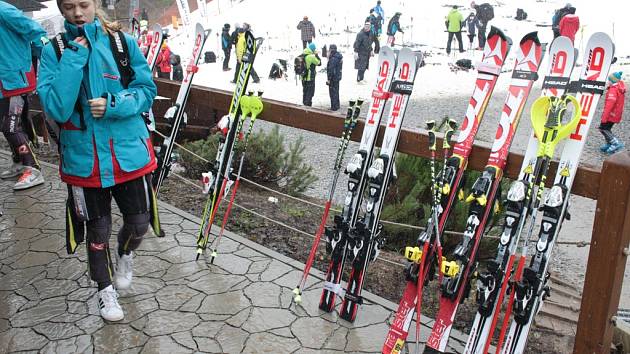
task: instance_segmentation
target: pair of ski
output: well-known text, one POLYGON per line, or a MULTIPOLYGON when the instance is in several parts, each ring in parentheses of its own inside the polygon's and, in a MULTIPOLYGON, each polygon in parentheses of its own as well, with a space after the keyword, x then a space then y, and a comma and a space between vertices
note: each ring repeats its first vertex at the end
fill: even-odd
MULTIPOLYGON (((196 259, 198 259, 207 247, 212 227, 220 202, 233 183, 232 166, 234 155, 234 149, 248 113, 251 115, 248 131, 243 140, 243 146, 246 148, 256 117, 262 110, 263 106, 259 96, 245 96, 245 94, 251 71, 258 49, 262 43, 262 38, 255 38, 251 32, 245 31, 245 50, 239 72, 228 116, 228 128, 226 136, 220 141, 215 160, 210 171, 211 176, 209 182, 208 197, 203 212, 201 224, 197 239, 196 259)), ((220 233, 214 238, 210 262, 213 263, 217 255, 217 250, 238 188, 245 150, 243 151, 238 172, 228 207, 225 213, 220 233)))
MULTIPOLYGON (((358 307, 362 302, 361 294, 368 263, 374 260, 383 241, 379 236, 381 227, 379 222, 384 196, 391 179, 395 155, 402 123, 417 71, 423 58, 407 48, 400 50, 398 55, 389 47, 385 46, 380 50, 376 88, 372 94, 358 152, 353 156, 345 169, 345 173, 349 175, 348 188, 341 215, 335 216, 333 229, 326 228, 325 233, 328 241, 327 250, 331 257, 321 298, 319 308, 330 313, 334 308, 336 296, 341 294, 341 284, 342 272, 346 258, 350 254, 353 259, 352 269, 340 312, 341 318, 351 322, 355 319, 358 307), (374 160, 376 139, 387 100, 392 101, 387 121, 382 145, 379 156, 374 160), (359 221, 359 213, 363 203, 364 190, 367 194, 364 217, 359 221)), ((336 160, 333 184, 320 226, 301 279, 294 290, 296 303, 301 300, 301 292, 306 282, 315 252, 325 226, 332 196, 343 158, 344 140, 349 139, 349 132, 343 140, 336 160)), ((349 109, 347 117, 359 116, 356 110, 353 114, 349 109)))

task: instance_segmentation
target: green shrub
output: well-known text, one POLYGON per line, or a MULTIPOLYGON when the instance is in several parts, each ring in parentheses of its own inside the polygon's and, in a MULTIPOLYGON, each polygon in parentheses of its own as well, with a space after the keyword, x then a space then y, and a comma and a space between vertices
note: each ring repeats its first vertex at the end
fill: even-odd
MULTIPOLYGON (((303 154, 304 146, 301 138, 289 145, 288 151, 285 147, 284 138, 280 133, 277 126, 269 132, 259 131, 251 135, 244 160, 241 176, 293 195, 302 193, 317 179, 312 172, 312 168, 304 162, 303 154)), ((205 139, 185 143, 183 147, 208 160, 213 162, 216 158, 220 134, 214 134, 205 139)), ((196 157, 179 148, 180 158, 178 162, 186 169, 186 176, 193 179, 199 179, 202 173, 208 171, 210 166, 196 157)), ((242 144, 237 143, 232 165, 237 174, 242 151, 242 144)))

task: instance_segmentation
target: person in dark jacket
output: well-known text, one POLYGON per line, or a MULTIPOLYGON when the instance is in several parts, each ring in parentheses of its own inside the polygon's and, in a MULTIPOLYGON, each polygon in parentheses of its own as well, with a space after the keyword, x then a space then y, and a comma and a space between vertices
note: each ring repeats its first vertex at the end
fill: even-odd
POLYGON ((229 62, 232 46, 233 45, 232 40, 230 33, 230 24, 226 23, 222 29, 221 40, 222 49, 224 54, 223 67, 223 71, 228 71, 232 69, 229 66, 229 62))
POLYGON ((469 39, 469 48, 472 48, 473 43, 475 36, 476 38, 476 33, 477 29, 480 25, 479 21, 475 13, 471 12, 467 18, 466 17, 465 24, 467 28, 468 32, 468 34, 467 35, 469 39))
POLYGON ((340 106, 339 95, 339 83, 342 78, 342 74, 343 58, 342 54, 337 51, 337 47, 335 44, 331 44, 329 48, 327 68, 327 81, 326 83, 329 87, 329 93, 331 104, 331 110, 335 111, 339 110, 340 106))
POLYGON ((310 43, 307 48, 305 48, 303 52, 304 56, 304 60, 306 69, 306 73, 302 76, 303 96, 303 104, 306 106, 312 106, 312 99, 314 95, 315 90, 315 86, 316 66, 321 66, 321 60, 317 52, 317 48, 315 43, 310 43))
POLYGON ((368 69, 369 65, 369 59, 372 54, 372 37, 370 33, 371 25, 370 21, 366 21, 362 30, 357 35, 353 46, 355 54, 354 56, 355 62, 355 67, 358 71, 357 78, 357 82, 364 83, 364 72, 368 69))
POLYGON ((172 70, 172 80, 181 82, 182 80, 183 82, 183 68, 181 64, 181 58, 178 54, 173 54, 171 58, 172 70))
POLYGON ((365 20, 370 22, 370 34, 374 43, 374 54, 378 54, 380 50, 380 35, 382 30, 381 25, 382 18, 376 13, 375 9, 370 9, 370 15, 365 20))
POLYGON ((401 28, 399 21, 401 14, 401 12, 396 12, 395 14, 390 20, 388 24, 387 29, 388 40, 387 42, 389 46, 394 46, 395 38, 396 33, 399 32, 404 33, 404 32, 401 28))
POLYGON ((304 50, 308 46, 306 45, 311 43, 315 37, 315 29, 313 23, 309 20, 307 16, 304 16, 302 21, 298 22, 297 29, 301 31, 301 38, 304 50))
POLYGON ((481 51, 485 47, 486 37, 486 31, 489 21, 494 18, 494 11, 492 5, 487 3, 483 3, 478 5, 473 1, 471 3, 471 8, 475 9, 476 15, 479 22, 478 31, 478 36, 479 48, 481 51))

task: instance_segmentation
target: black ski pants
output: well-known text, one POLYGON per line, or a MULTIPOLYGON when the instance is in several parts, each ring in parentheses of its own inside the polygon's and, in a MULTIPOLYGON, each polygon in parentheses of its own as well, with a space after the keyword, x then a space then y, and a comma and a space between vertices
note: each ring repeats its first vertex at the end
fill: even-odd
POLYGON ((487 23, 485 22, 481 22, 480 20, 480 26, 478 29, 478 37, 479 47, 483 49, 485 47, 486 39, 486 33, 487 23))
POLYGON ((303 48, 304 50, 308 44, 312 43, 312 39, 310 40, 302 40, 303 48))
POLYGON ((316 81, 313 80, 309 81, 302 81, 303 89, 303 104, 306 106, 312 106, 312 99, 314 95, 315 91, 315 82, 316 81))
MULTIPOLYGON (((251 78, 253 79, 254 83, 256 83, 260 81, 260 79, 255 70, 253 66, 252 65, 250 72, 251 78)), ((233 80, 233 82, 236 82, 239 73, 242 65, 242 62, 237 62, 237 65, 235 69, 233 80)))
POLYGON ((449 32, 448 37, 447 47, 446 50, 447 54, 450 54, 451 50, 451 43, 454 35, 456 39, 457 39, 459 48, 459 51, 462 52, 464 51, 463 46, 463 42, 461 32, 449 32))
POLYGON ((24 96, 18 96, 8 97, 0 99, 0 129, 10 146, 12 153, 12 158, 14 163, 20 163, 25 166, 35 167, 39 169, 39 164, 33 152, 29 141, 29 137, 25 130, 28 129, 32 130, 33 128, 28 117, 28 98, 25 94, 24 96))
POLYGON ((224 57, 223 64, 223 69, 224 71, 228 70, 229 66, 229 61, 231 53, 231 48, 223 48, 224 57))
POLYGON ((339 110, 340 106, 339 93, 339 85, 340 81, 329 81, 329 93, 331 104, 331 110, 335 111, 339 110))
POLYGON ((607 144, 612 144, 616 138, 612 132, 611 130, 613 126, 616 123, 609 122, 605 122, 607 123, 601 123, 598 129, 603 136, 607 144))

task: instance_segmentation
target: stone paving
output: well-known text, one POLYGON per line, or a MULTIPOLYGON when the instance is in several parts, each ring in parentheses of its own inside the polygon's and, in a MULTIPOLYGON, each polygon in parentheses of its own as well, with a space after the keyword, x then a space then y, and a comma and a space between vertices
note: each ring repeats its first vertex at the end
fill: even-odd
MULTIPOLYGON (((355 323, 351 324, 339 319, 336 313, 326 314, 317 309, 322 286, 322 273, 315 271, 307 284, 303 297, 303 307, 292 303, 292 291, 304 265, 230 232, 222 242, 219 256, 212 265, 205 261, 195 261, 195 240, 199 219, 164 203, 160 203, 162 224, 168 236, 162 240, 148 234, 135 257, 134 280, 130 290, 119 292, 126 319, 117 323, 105 323, 99 315, 95 287, 89 279, 84 246, 74 255, 66 255, 64 213, 66 189, 57 176, 57 167, 45 164, 46 184, 29 190, 17 192, 12 191, 13 181, 0 181, 0 206, 5 213, 0 219, 0 352, 88 353, 95 352, 152 353, 208 352, 219 353, 356 353, 379 352, 396 304, 368 293, 355 323)), ((462 335, 454 331, 449 352, 462 352, 462 335)), ((0 170, 10 164, 9 154, 0 150, 0 170)), ((429 334, 431 319, 423 318, 422 341, 429 334)), ((120 215, 115 208, 114 234, 121 225, 120 215)), ((416 341, 412 333, 409 340, 416 341)))

